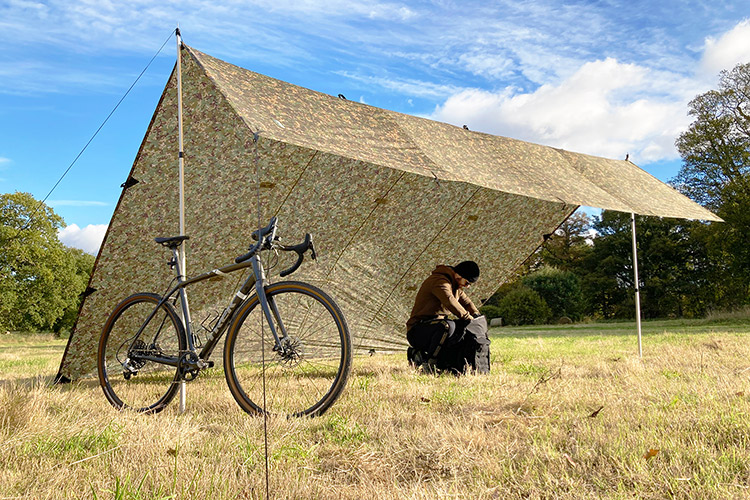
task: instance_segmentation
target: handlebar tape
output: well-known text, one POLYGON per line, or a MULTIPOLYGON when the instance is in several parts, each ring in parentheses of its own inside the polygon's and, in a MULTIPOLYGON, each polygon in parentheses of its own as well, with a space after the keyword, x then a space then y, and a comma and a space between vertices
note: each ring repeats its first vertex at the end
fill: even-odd
POLYGON ((248 252, 236 258, 234 262, 238 264, 247 260, 253 256, 259 249, 266 235, 275 231, 277 221, 277 217, 272 217, 268 225, 264 228, 254 231, 251 236, 253 240, 258 241, 258 243, 250 248, 248 252))
POLYGON ((312 237, 309 233, 305 235, 305 240, 300 244, 284 248, 284 250, 293 251, 297 253, 298 255, 297 261, 289 268, 280 272, 279 277, 285 277, 291 274, 297 270, 303 262, 305 253, 308 249, 312 249, 312 258, 315 259, 316 257, 312 241, 312 237))
POLYGON ((256 252, 256 248, 258 245, 253 246, 250 251, 245 254, 242 255, 235 258, 235 263, 239 264, 240 263, 245 261, 252 257, 256 252))

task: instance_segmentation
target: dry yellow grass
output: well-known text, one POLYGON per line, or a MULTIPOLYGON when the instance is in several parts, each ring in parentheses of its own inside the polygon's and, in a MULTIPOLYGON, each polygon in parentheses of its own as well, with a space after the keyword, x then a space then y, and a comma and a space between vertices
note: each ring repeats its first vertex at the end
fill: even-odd
MULTIPOLYGON (((438 377, 422 375, 409 368, 403 355, 356 358, 348 390, 326 414, 316 419, 268 420, 270 497, 331 499, 428 498, 504 499, 509 498, 747 498, 750 494, 750 345, 745 338, 749 327, 741 322, 718 324, 697 321, 646 323, 644 360, 637 359, 631 326, 603 325, 493 331, 493 372, 490 376, 438 377)), ((0 433, 4 446, 0 458, 0 498, 107 498, 136 499, 204 497, 214 499, 265 498, 263 419, 243 414, 227 390, 221 370, 215 369, 188 385, 188 412, 178 416, 176 403, 155 417, 116 411, 106 403, 95 379, 65 386, 48 387, 65 344, 48 339, 0 337, 0 433)))

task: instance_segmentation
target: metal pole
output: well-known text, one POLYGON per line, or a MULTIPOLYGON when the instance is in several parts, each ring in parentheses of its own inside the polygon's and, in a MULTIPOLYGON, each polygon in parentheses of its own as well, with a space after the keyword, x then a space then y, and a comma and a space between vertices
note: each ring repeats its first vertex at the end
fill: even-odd
MULTIPOLYGON (((179 27, 176 28, 177 55, 177 76, 178 118, 178 140, 179 144, 178 148, 179 180, 179 231, 181 236, 185 234, 184 190, 184 159, 183 136, 182 97, 181 54, 182 41, 179 27)), ((186 384, 184 379, 180 379, 179 412, 181 414, 185 412, 186 404, 186 384)), ((183 240, 180 247, 181 264, 181 268, 183 276, 187 275, 186 271, 185 244, 183 240)), ((183 321, 187 324, 188 318, 183 317, 183 321)), ((186 310, 186 304, 183 304, 186 310)))
POLYGON ((641 320, 639 284, 637 248, 636 233, 635 214, 631 212, 631 226, 632 236, 633 258, 634 281, 635 285, 635 296, 636 318, 638 349, 639 358, 642 358, 642 339, 641 320))
MULTIPOLYGON (((177 94, 178 98, 178 133, 179 149, 178 153, 179 175, 179 227, 180 235, 185 235, 185 229, 184 192, 184 158, 183 135, 182 98, 181 56, 181 50, 182 42, 179 28, 176 29, 177 47, 177 82, 178 90, 177 94)), ((181 249, 183 275, 186 275, 184 244, 183 241, 181 249)))

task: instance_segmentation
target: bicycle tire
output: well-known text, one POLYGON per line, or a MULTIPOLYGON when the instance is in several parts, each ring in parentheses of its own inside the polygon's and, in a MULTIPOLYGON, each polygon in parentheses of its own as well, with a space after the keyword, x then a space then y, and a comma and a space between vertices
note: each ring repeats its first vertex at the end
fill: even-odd
POLYGON ((157 294, 139 293, 128 297, 117 305, 105 323, 98 347, 97 362, 99 382, 108 401, 117 409, 129 409, 144 413, 156 413, 162 410, 174 397, 179 388, 179 372, 177 367, 138 359, 138 354, 164 354, 177 357, 187 349, 184 330, 181 320, 170 303, 164 303, 145 326, 138 339, 134 337, 161 299, 157 294), (126 369, 124 364, 127 359, 130 369, 126 369))
POLYGON ((288 281, 266 286, 266 296, 270 303, 275 303, 290 339, 286 355, 274 350, 275 341, 267 324, 256 294, 242 305, 235 316, 225 342, 224 357, 224 371, 230 391, 242 409, 250 414, 261 414, 265 411, 270 414, 292 416, 316 416, 325 412, 340 396, 346 384, 351 367, 352 351, 350 334, 343 314, 332 298, 312 284, 288 281), (266 389, 264 402, 264 375, 266 389))

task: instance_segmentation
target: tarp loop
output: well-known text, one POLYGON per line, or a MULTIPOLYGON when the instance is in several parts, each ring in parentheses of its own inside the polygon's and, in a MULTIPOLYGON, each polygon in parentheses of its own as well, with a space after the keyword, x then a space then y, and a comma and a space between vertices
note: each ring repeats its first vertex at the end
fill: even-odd
POLYGON ((435 173, 434 171, 430 171, 432 174, 436 183, 438 188, 440 188, 441 187, 440 182, 438 177, 435 173))
POLYGON ((129 176, 126 181, 119 186, 125 190, 139 183, 139 180, 132 176, 129 176))

